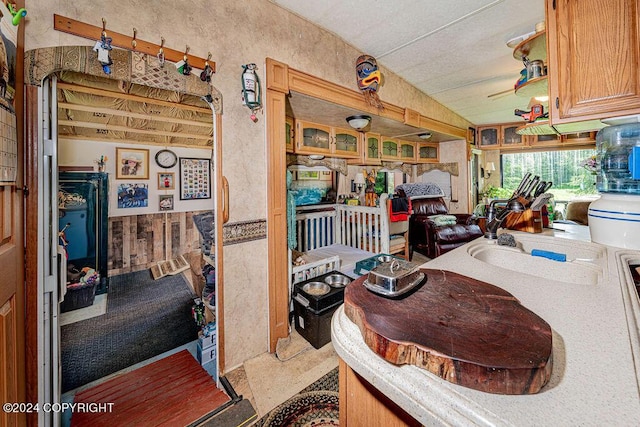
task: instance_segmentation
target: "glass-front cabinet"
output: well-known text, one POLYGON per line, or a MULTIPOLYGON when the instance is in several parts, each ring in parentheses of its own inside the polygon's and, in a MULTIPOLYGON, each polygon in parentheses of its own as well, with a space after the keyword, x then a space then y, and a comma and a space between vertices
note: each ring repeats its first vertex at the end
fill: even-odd
POLYGON ((296 121, 296 145, 295 149, 296 153, 305 154, 329 154, 331 149, 331 128, 328 126, 300 121, 296 121))
POLYGON ((341 157, 358 157, 359 153, 359 147, 360 133, 353 130, 334 128, 334 144, 333 153, 341 157))
POLYGON ((294 119, 290 117, 286 117, 285 124, 285 133, 286 153, 294 153, 294 119))
POLYGON ((399 160, 409 163, 416 163, 416 142, 406 141, 400 141, 399 146, 399 155, 398 153, 399 160))
POLYGON ((437 163, 439 160, 439 148, 438 143, 429 142, 421 143, 423 142, 417 144, 417 163, 437 163))
POLYGON ((381 160, 398 160, 399 150, 399 141, 395 139, 386 137, 382 137, 382 141, 381 145, 382 149, 381 154, 381 160))
POLYGON ((381 135, 374 133, 365 133, 365 149, 363 150, 364 156, 363 160, 365 164, 370 165, 381 165, 381 135))
POLYGON ((517 134, 516 131, 522 124, 513 124, 511 125, 507 125, 501 126, 502 141, 501 143, 502 148, 521 147, 525 145, 526 137, 522 135, 517 134))
POLYGON ((493 126, 489 127, 478 128, 478 132, 479 137, 477 143, 479 148, 491 149, 495 148, 495 149, 499 148, 500 139, 499 138, 500 126, 493 126))
POLYGON ((522 123, 511 123, 513 124, 493 125, 478 128, 478 133, 479 137, 477 142, 478 148, 487 149, 512 148, 525 146, 527 141, 526 136, 517 134, 516 132, 518 128, 522 126, 522 123))
POLYGON ((315 123, 300 120, 296 120, 295 125, 295 147, 294 152, 297 154, 315 154, 345 158, 360 158, 360 143, 361 133, 352 130, 337 128, 315 123))

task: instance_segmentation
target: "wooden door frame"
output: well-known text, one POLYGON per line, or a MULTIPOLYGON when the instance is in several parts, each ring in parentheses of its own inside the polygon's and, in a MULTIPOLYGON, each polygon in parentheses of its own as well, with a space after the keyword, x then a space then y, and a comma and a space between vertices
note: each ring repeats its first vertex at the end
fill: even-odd
POLYGON ((415 127, 428 129, 466 140, 467 130, 424 116, 418 112, 382 101, 384 110, 380 110, 368 104, 361 92, 347 88, 291 68, 286 64, 266 57, 266 120, 267 168, 267 217, 269 321, 269 352, 275 352, 278 339, 289 336, 289 297, 288 256, 283 256, 287 251, 286 180, 286 143, 284 134, 286 123, 285 110, 286 96, 293 92, 305 95, 370 114, 395 120, 415 127))

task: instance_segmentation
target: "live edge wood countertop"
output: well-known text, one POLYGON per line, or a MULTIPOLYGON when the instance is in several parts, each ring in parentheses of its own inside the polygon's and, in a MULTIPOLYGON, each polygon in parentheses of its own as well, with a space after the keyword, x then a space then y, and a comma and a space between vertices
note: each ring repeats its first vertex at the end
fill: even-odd
MULTIPOLYGON (((332 342, 340 358, 353 370, 422 424, 428 425, 537 426, 592 425, 637 426, 640 419, 640 304, 627 265, 640 263, 640 252, 589 243, 588 227, 554 225, 557 229, 534 235, 508 231, 518 239, 544 239, 540 242, 569 244, 581 250, 596 250, 604 253, 602 264, 603 274, 598 283, 544 279, 534 271, 519 273, 483 262, 469 255, 469 243, 422 265, 421 268, 446 270, 498 286, 513 295, 521 304, 546 321, 551 326, 553 345, 553 369, 548 383, 536 394, 514 395, 487 393, 449 382, 426 370, 412 365, 397 365, 387 361, 369 348, 357 326, 345 314, 344 306, 337 310, 332 320, 332 342)), ((563 269, 563 265, 558 264, 551 268, 563 269)))

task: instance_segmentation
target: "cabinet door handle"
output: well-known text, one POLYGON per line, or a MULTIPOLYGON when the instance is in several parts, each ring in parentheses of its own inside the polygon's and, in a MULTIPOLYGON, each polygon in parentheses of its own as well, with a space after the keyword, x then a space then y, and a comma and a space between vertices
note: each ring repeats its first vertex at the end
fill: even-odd
POLYGON ((222 176, 222 185, 223 197, 222 218, 223 224, 228 222, 229 218, 229 186, 228 181, 226 177, 222 176))

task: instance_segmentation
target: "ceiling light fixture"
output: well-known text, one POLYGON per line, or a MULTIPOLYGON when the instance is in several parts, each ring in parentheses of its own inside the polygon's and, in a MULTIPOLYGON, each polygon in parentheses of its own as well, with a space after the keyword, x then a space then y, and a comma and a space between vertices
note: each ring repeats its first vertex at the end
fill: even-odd
POLYGON ((425 132, 425 133, 418 134, 418 137, 426 140, 431 138, 432 136, 433 135, 429 132, 425 132))
POLYGON ((371 117, 367 115, 354 115, 346 118, 346 120, 351 127, 359 131, 363 130, 364 128, 368 126, 371 120, 371 117))

